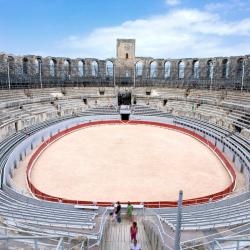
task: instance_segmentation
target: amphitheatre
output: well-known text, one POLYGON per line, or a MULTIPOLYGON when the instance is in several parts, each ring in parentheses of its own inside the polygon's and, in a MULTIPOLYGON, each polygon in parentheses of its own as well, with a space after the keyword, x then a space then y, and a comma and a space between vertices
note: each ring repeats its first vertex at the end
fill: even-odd
POLYGON ((128 200, 133 204, 135 218, 138 222, 139 232, 138 240, 144 250, 187 249, 237 249, 248 249, 250 242, 250 55, 207 58, 160 59, 136 56, 136 39, 117 39, 116 58, 101 60, 90 58, 43 57, 35 55, 18 56, 11 54, 0 54, 0 167, 1 175, 0 204, 1 232, 5 232, 0 247, 12 249, 64 249, 90 249, 102 250, 127 249, 130 242, 127 234, 130 225, 125 216, 128 200), (122 202, 122 223, 117 225, 110 220, 110 214, 116 201, 122 202))

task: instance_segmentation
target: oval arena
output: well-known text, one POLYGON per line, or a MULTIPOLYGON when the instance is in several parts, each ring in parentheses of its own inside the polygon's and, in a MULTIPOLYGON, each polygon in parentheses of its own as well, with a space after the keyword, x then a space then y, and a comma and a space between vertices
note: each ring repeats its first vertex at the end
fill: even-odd
POLYGON ((127 122, 111 121, 99 122, 74 126, 70 131, 63 131, 43 143, 34 154, 29 162, 28 175, 28 182, 32 188, 31 189, 39 198, 50 199, 50 197, 67 202, 97 204, 111 204, 116 200, 129 201, 136 203, 143 203, 148 206, 166 206, 173 205, 179 191, 182 187, 185 194, 185 200, 196 203, 203 202, 209 199, 221 199, 234 189, 235 183, 235 173, 229 162, 222 156, 221 152, 210 143, 198 135, 186 129, 167 124, 142 121, 131 121, 127 122))

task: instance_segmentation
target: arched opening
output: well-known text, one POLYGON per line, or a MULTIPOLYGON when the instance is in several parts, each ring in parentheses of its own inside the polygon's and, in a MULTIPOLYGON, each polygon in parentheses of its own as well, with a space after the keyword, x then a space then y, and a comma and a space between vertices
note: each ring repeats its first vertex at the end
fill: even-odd
POLYGON ((222 77, 224 78, 228 78, 229 76, 229 60, 228 59, 224 59, 222 62, 222 77))
POLYGON ((111 61, 107 61, 106 64, 106 76, 109 77, 113 77, 113 63, 111 61))
POLYGON ((150 78, 156 78, 157 76, 157 63, 158 62, 154 61, 150 63, 150 78))
POLYGON ((50 71, 50 76, 55 77, 57 75, 56 71, 57 65, 57 61, 53 59, 51 59, 49 63, 50 71))
POLYGON ((28 58, 23 58, 22 66, 22 70, 24 75, 28 75, 28 58))
POLYGON ((130 58, 129 57, 128 53, 126 53, 126 59, 130 58))
POLYGON ((193 77, 194 79, 198 79, 199 77, 199 62, 200 61, 197 60, 193 61, 193 65, 192 69, 193 77))
POLYGON ((85 63, 83 61, 79 61, 78 64, 78 75, 79 77, 83 77, 85 74, 85 63))
POLYGON ((237 62, 237 77, 242 77, 243 73, 243 61, 244 63, 243 58, 240 58, 237 62))
POLYGON ((185 73, 185 63, 182 61, 180 61, 178 65, 178 75, 179 79, 183 79, 185 75, 184 71, 185 73))
POLYGON ((65 60, 64 63, 64 75, 66 78, 70 78, 71 72, 71 64, 70 60, 65 60))
POLYGON ((168 60, 166 63, 165 61, 164 68, 164 77, 166 78, 170 78, 171 72, 171 64, 168 60))
POLYGON ((209 60, 207 63, 207 77, 210 79, 214 78, 213 77, 214 66, 212 60, 209 60))
POLYGON ((9 74, 14 74, 15 72, 15 61, 13 57, 12 56, 8 56, 7 60, 8 66, 9 74))
POLYGON ((135 66, 136 73, 136 77, 142 77, 143 71, 143 62, 142 61, 138 61, 135 66))
POLYGON ((42 62, 41 58, 36 58, 35 61, 35 74, 40 74, 42 69, 41 70, 42 66, 42 62))
POLYGON ((99 71, 98 67, 98 63, 95 61, 94 60, 91 64, 91 74, 93 77, 97 77, 98 75, 98 71, 99 71))

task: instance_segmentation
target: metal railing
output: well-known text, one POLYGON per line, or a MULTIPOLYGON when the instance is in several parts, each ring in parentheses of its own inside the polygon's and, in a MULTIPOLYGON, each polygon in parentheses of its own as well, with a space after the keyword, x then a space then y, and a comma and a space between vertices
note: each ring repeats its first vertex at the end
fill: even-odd
POLYGON ((25 244, 28 244, 29 246, 33 246, 35 250, 39 250, 40 248, 40 246, 52 246, 57 250, 64 249, 64 238, 59 236, 0 236, 0 241, 6 241, 6 248, 8 249, 10 242, 13 241, 25 244), (49 240, 52 239, 57 240, 57 244, 53 245, 45 243, 42 243, 41 240, 49 240))
POLYGON ((232 229, 232 228, 219 231, 221 232, 212 233, 208 235, 184 241, 181 242, 181 244, 182 250, 195 249, 202 246, 210 246, 218 236, 219 236, 223 239, 225 239, 231 237, 240 237, 240 235, 244 233, 249 231, 250 225, 250 223, 246 223, 248 224, 241 225, 233 228, 233 232, 232 229), (222 237, 224 234, 225 236, 224 238, 222 237))
POLYGON ((108 208, 106 208, 103 214, 102 214, 100 226, 98 232, 96 234, 98 235, 98 239, 97 242, 90 246, 89 245, 89 249, 90 249, 96 246, 99 246, 103 238, 105 228, 107 221, 107 216, 108 208))
MULTIPOLYGON (((14 64, 11 68, 8 62, 2 62, 3 72, 0 72, 0 88, 5 89, 35 88, 58 87, 68 87, 93 86, 98 87, 105 86, 109 87, 120 86, 138 87, 157 86, 183 88, 189 88, 206 89, 210 90, 215 89, 228 89, 244 91, 250 91, 250 77, 245 74, 244 77, 242 75, 232 74, 228 77, 224 77, 220 74, 214 74, 212 77, 205 74, 207 68, 206 66, 200 67, 199 72, 204 72, 196 76, 192 75, 192 67, 186 66, 183 78, 180 78, 176 69, 172 69, 170 76, 166 76, 164 67, 159 67, 153 72, 149 66, 144 66, 142 72, 140 72, 134 67, 118 67, 114 66, 106 69, 106 71, 100 68, 94 71, 87 67, 82 73, 77 66, 71 65, 70 69, 66 69, 58 65, 54 73, 51 74, 51 64, 42 63, 41 67, 38 71, 35 64, 29 63, 25 72, 20 66, 16 67, 14 64)), ((217 71, 220 72, 222 68, 218 67, 217 71)))
MULTIPOLYGON (((143 222, 145 231, 149 238, 150 233, 152 236, 152 233, 156 234, 158 236, 154 245, 153 242, 150 241, 152 247, 156 248, 157 245, 158 247, 157 249, 159 249, 159 245, 160 245, 161 249, 168 250, 173 250, 173 247, 171 247, 166 239, 166 237, 164 237, 162 230, 159 225, 158 225, 154 222, 153 221, 148 219, 144 219, 143 222)), ((174 244, 174 240, 172 243, 174 244)))
POLYGON ((240 235, 235 237, 231 237, 219 238, 214 239, 213 244, 213 245, 212 249, 214 250, 218 249, 222 250, 231 249, 237 250, 244 249, 250 246, 250 234, 246 235, 240 235), (223 245, 221 244, 226 244, 224 243, 230 243, 230 245, 223 245))

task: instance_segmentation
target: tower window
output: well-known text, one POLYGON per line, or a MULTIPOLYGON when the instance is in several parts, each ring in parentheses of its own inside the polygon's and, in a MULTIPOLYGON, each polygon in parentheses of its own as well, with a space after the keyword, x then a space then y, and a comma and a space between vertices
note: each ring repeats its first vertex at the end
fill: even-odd
POLYGON ((126 59, 128 59, 128 53, 126 53, 126 59))

